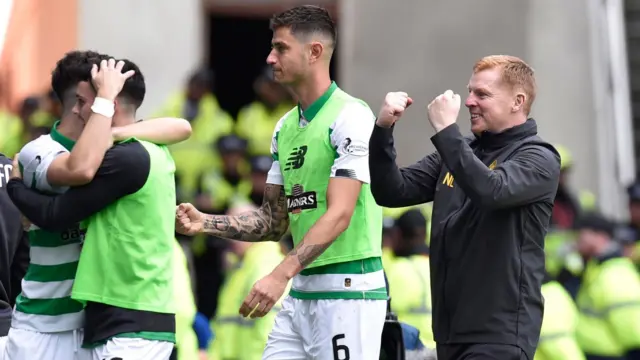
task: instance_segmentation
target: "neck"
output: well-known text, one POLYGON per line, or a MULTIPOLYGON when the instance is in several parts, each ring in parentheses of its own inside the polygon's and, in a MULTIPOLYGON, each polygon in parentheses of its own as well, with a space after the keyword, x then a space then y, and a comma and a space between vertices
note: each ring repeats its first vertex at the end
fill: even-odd
POLYGON ((115 114, 113 118, 112 126, 117 127, 127 126, 136 122, 135 117, 133 113, 124 113, 122 114, 115 114))
POLYGON ((79 138, 82 131, 83 126, 75 126, 70 119, 65 119, 61 121, 57 128, 57 131, 64 136, 72 140, 77 141, 79 138))
POLYGON ((327 67, 327 69, 316 73, 291 90, 296 96, 303 109, 307 109, 315 101, 330 87, 332 82, 327 67))
POLYGON ((524 124, 527 120, 527 116, 523 114, 518 114, 512 118, 507 122, 505 124, 498 128, 493 130, 493 132, 498 133, 500 133, 511 128, 524 124))

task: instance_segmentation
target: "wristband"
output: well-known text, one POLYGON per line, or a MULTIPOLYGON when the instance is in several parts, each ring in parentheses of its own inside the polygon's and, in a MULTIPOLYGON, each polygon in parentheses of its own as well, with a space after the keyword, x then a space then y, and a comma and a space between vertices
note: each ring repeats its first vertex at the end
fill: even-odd
POLYGON ((115 112, 115 106, 114 102, 100 97, 96 97, 91 107, 92 112, 110 118, 112 118, 115 112))

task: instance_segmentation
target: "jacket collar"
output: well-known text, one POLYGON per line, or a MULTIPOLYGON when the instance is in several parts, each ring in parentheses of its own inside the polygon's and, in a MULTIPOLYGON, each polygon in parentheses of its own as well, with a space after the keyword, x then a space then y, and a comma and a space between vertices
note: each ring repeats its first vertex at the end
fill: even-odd
POLYGON ((510 128, 498 133, 494 133, 489 131, 484 131, 479 135, 475 135, 474 143, 483 148, 487 149, 496 148, 501 148, 508 145, 525 138, 537 135, 537 125, 534 119, 530 118, 524 123, 510 128))

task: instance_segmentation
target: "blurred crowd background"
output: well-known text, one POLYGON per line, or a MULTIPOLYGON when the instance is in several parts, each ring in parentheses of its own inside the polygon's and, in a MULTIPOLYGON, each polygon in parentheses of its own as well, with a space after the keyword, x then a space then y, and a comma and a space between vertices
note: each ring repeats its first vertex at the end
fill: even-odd
MULTIPOLYGON (((522 57, 535 68, 539 89, 533 113, 542 136, 556 145, 562 157, 562 178, 545 247, 547 267, 544 289, 546 312, 537 359, 585 359, 585 353, 615 359, 640 346, 640 182, 636 182, 640 121, 640 0, 541 0, 505 1, 499 0, 438 2, 403 0, 402 4, 381 0, 330 0, 309 2, 288 0, 113 0, 105 3, 88 0, 0 0, 0 152, 12 157, 28 141, 48 132, 60 115, 60 103, 48 86, 54 62, 70 49, 93 49, 138 63, 147 80, 147 97, 139 114, 141 120, 168 116, 189 119, 194 132, 189 140, 171 147, 177 167, 178 202, 191 202, 206 213, 233 214, 260 206, 267 173, 272 161, 268 150, 276 121, 296 103, 286 90, 273 81, 265 60, 270 48, 269 15, 296 4, 311 3, 327 7, 338 21, 338 49, 332 65, 332 76, 341 88, 367 101, 375 113, 387 91, 405 90, 416 102, 394 131, 399 163, 406 166, 434 149, 427 139, 433 134, 426 121, 426 106, 433 97, 449 88, 463 95, 473 62, 484 55, 505 53, 522 57)), ((179 355, 181 359, 259 359, 275 313, 256 320, 240 318, 238 308, 254 282, 269 272, 293 245, 289 236, 277 243, 248 244, 201 236, 192 238, 177 237, 176 300, 179 304, 179 355), (216 338, 200 349, 191 327, 197 312, 208 319, 216 338)), ((383 233, 384 263, 390 286, 392 308, 400 320, 417 327, 426 346, 434 346, 431 331, 428 231, 430 204, 406 209, 386 209, 383 233)), ((465 129, 465 111, 458 119, 465 129)))

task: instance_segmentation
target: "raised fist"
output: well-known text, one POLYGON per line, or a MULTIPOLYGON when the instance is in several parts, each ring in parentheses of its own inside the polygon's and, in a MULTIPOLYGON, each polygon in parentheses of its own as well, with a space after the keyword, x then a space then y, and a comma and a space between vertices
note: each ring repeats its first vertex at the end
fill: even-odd
POLYGON ((449 90, 435 98, 428 106, 428 120, 437 132, 456 122, 459 112, 461 104, 461 99, 459 95, 449 90))
POLYGON ((377 118, 376 124, 381 127, 389 128, 394 125, 397 120, 401 117, 404 112, 412 103, 412 99, 404 92, 389 92, 386 96, 377 118))

